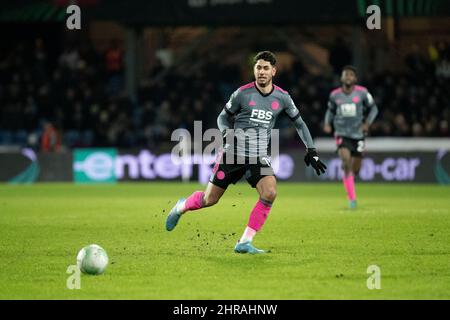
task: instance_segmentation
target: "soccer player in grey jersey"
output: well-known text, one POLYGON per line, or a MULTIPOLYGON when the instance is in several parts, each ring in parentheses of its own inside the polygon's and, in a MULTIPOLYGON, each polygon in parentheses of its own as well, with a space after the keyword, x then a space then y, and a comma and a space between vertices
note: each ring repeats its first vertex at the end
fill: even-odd
POLYGON ((357 80, 356 69, 352 66, 345 66, 342 71, 341 80, 342 86, 332 91, 330 95, 324 122, 324 130, 327 134, 332 132, 332 125, 334 128, 334 134, 338 150, 338 154, 342 161, 342 167, 344 171, 343 182, 349 201, 349 205, 352 209, 356 208, 356 196, 354 180, 354 176, 358 174, 361 167, 362 156, 365 149, 365 139, 370 127, 377 115, 378 109, 372 96, 365 87, 356 85, 357 80))
POLYGON ((253 237, 262 227, 266 220, 276 196, 276 180, 268 156, 268 146, 270 139, 270 131, 274 126, 277 117, 284 111, 293 122, 301 139, 307 148, 307 152, 304 159, 306 164, 312 166, 318 175, 325 172, 326 167, 319 159, 311 135, 298 110, 287 92, 272 83, 272 79, 276 72, 276 59, 273 53, 266 51, 257 54, 254 59, 254 71, 255 81, 241 87, 232 94, 228 102, 218 118, 218 126, 224 135, 229 134, 231 130, 236 139, 246 142, 242 144, 238 143, 230 148, 225 148, 225 153, 220 154, 216 163, 209 183, 204 192, 196 191, 186 199, 180 199, 168 215, 166 222, 166 228, 169 232, 174 229, 180 218, 185 212, 211 206, 217 203, 230 183, 234 184, 244 176, 253 188, 259 192, 259 199, 251 212, 248 224, 241 238, 236 245, 234 251, 238 253, 264 253, 264 251, 254 247, 252 243, 253 237), (244 162, 236 161, 238 157, 243 158, 244 162))

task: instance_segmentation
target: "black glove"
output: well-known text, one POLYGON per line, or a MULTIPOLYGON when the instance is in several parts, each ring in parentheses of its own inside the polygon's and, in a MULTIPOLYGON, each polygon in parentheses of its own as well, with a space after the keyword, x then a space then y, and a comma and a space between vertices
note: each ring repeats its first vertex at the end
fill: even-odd
POLYGON ((325 169, 327 169, 326 165, 322 162, 321 162, 317 153, 315 149, 311 148, 312 149, 307 149, 307 152, 304 158, 305 163, 308 167, 310 164, 319 176, 321 173, 325 173, 325 169))

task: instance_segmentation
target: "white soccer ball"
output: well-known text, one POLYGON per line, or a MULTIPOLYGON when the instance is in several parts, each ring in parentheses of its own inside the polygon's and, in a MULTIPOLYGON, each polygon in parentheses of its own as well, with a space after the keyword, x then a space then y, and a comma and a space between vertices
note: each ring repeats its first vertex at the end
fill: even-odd
POLYGON ((101 247, 95 244, 92 244, 85 247, 80 250, 77 256, 77 265, 81 272, 88 274, 95 275, 99 275, 105 272, 108 262, 108 256, 105 250, 101 247))

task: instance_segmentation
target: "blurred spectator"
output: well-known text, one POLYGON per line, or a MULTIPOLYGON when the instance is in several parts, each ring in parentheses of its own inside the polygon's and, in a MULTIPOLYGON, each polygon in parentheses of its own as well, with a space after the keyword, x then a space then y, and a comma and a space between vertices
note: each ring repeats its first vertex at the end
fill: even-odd
POLYGON ((56 152, 60 150, 61 146, 61 136, 58 130, 56 129, 52 123, 48 122, 44 124, 44 130, 41 139, 41 151, 46 152, 56 152))
POLYGON ((439 58, 439 52, 437 48, 438 47, 436 43, 430 43, 428 47, 428 57, 430 61, 430 62, 435 63, 439 58))
POLYGON ((443 60, 438 62, 436 66, 436 76, 439 77, 450 78, 450 61, 445 59, 443 60))
POLYGON ((70 47, 66 47, 63 52, 60 56, 59 61, 60 65, 64 68, 68 68, 70 70, 74 70, 78 67, 80 59, 80 57, 78 51, 75 47, 71 46, 70 47))
POLYGON ((105 55, 105 67, 108 74, 114 74, 121 73, 123 68, 123 53, 119 46, 119 43, 117 39, 112 39, 114 40, 111 40, 109 48, 106 50, 105 55))
POLYGON ((123 84, 123 63, 124 55, 122 50, 119 46, 119 43, 117 39, 111 40, 109 48, 105 51, 104 58, 105 68, 108 81, 108 91, 113 94, 117 94, 122 88, 123 84))
POLYGON ((109 76, 121 73, 123 68, 123 54, 122 49, 119 48, 119 43, 116 39, 112 39, 110 43, 108 49, 106 49, 105 56, 105 69, 109 76))

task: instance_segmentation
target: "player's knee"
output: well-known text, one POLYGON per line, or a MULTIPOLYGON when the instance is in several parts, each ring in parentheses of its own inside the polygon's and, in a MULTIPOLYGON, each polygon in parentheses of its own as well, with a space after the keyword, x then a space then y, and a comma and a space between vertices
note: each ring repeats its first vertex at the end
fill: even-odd
POLYGON ((270 188, 266 190, 265 189, 261 196, 262 199, 272 202, 276 201, 275 200, 277 195, 276 190, 277 189, 271 188, 270 188))
POLYGON ((353 173, 354 175, 358 175, 360 171, 361 167, 361 165, 359 164, 354 165, 356 164, 354 164, 352 168, 353 173))
POLYGON ((349 172, 351 170, 351 166, 349 161, 342 161, 342 168, 345 172, 349 172))
POLYGON ((219 200, 219 198, 220 197, 209 194, 206 194, 203 199, 203 203, 204 207, 207 207, 215 205, 219 200))

